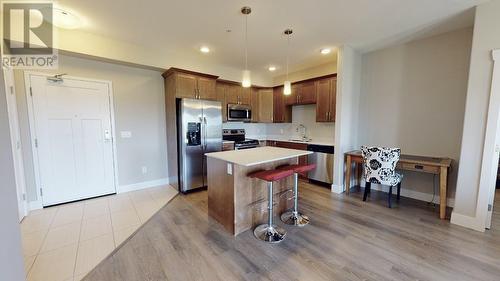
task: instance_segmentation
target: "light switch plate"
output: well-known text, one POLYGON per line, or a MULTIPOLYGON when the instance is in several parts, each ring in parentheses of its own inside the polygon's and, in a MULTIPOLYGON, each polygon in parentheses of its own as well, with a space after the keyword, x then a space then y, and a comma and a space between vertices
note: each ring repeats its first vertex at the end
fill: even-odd
POLYGON ((232 164, 228 163, 227 166, 227 174, 232 175, 232 164))
POLYGON ((120 134, 121 138, 131 138, 132 136, 132 132, 130 131, 121 131, 120 134))

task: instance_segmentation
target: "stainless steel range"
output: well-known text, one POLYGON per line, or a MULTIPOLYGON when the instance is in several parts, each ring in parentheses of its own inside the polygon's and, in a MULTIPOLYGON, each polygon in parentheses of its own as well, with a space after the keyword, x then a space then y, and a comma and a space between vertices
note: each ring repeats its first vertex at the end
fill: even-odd
POLYGON ((223 140, 228 141, 233 141, 235 142, 234 147, 235 150, 247 149, 252 148, 259 147, 260 145, 258 140, 252 139, 246 139, 245 136, 245 130, 243 129, 223 129, 223 140))

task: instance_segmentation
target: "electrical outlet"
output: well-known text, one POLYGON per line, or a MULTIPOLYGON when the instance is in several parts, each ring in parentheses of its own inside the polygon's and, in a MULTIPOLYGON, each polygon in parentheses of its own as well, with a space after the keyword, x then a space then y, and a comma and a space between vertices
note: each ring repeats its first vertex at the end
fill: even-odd
POLYGON ((147 172, 147 167, 146 166, 142 166, 142 174, 146 174, 147 172))
POLYGON ((227 165, 227 173, 228 175, 232 175, 232 165, 233 164, 229 163, 227 165))
POLYGON ((120 132, 121 138, 131 138, 132 136, 132 132, 130 131, 122 131, 120 132))
POLYGON ((282 129, 280 129, 280 133, 283 134, 284 134, 284 130, 282 129))

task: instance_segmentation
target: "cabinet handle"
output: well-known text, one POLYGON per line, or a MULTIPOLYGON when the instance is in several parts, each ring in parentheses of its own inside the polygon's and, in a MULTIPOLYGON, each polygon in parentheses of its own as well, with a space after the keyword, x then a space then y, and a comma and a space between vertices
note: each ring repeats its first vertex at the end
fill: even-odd
POLYGON ((328 118, 329 112, 325 112, 325 117, 328 121, 328 118))

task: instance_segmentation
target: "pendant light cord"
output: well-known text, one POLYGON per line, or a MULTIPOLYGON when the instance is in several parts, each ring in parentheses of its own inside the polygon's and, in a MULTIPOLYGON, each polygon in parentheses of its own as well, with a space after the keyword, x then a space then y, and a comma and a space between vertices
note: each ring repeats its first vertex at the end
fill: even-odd
POLYGON ((249 14, 245 15, 245 70, 248 70, 248 15, 249 14))
POLYGON ((288 34, 287 37, 287 47, 286 64, 286 79, 288 82, 289 66, 289 52, 290 38, 290 34, 288 34))

